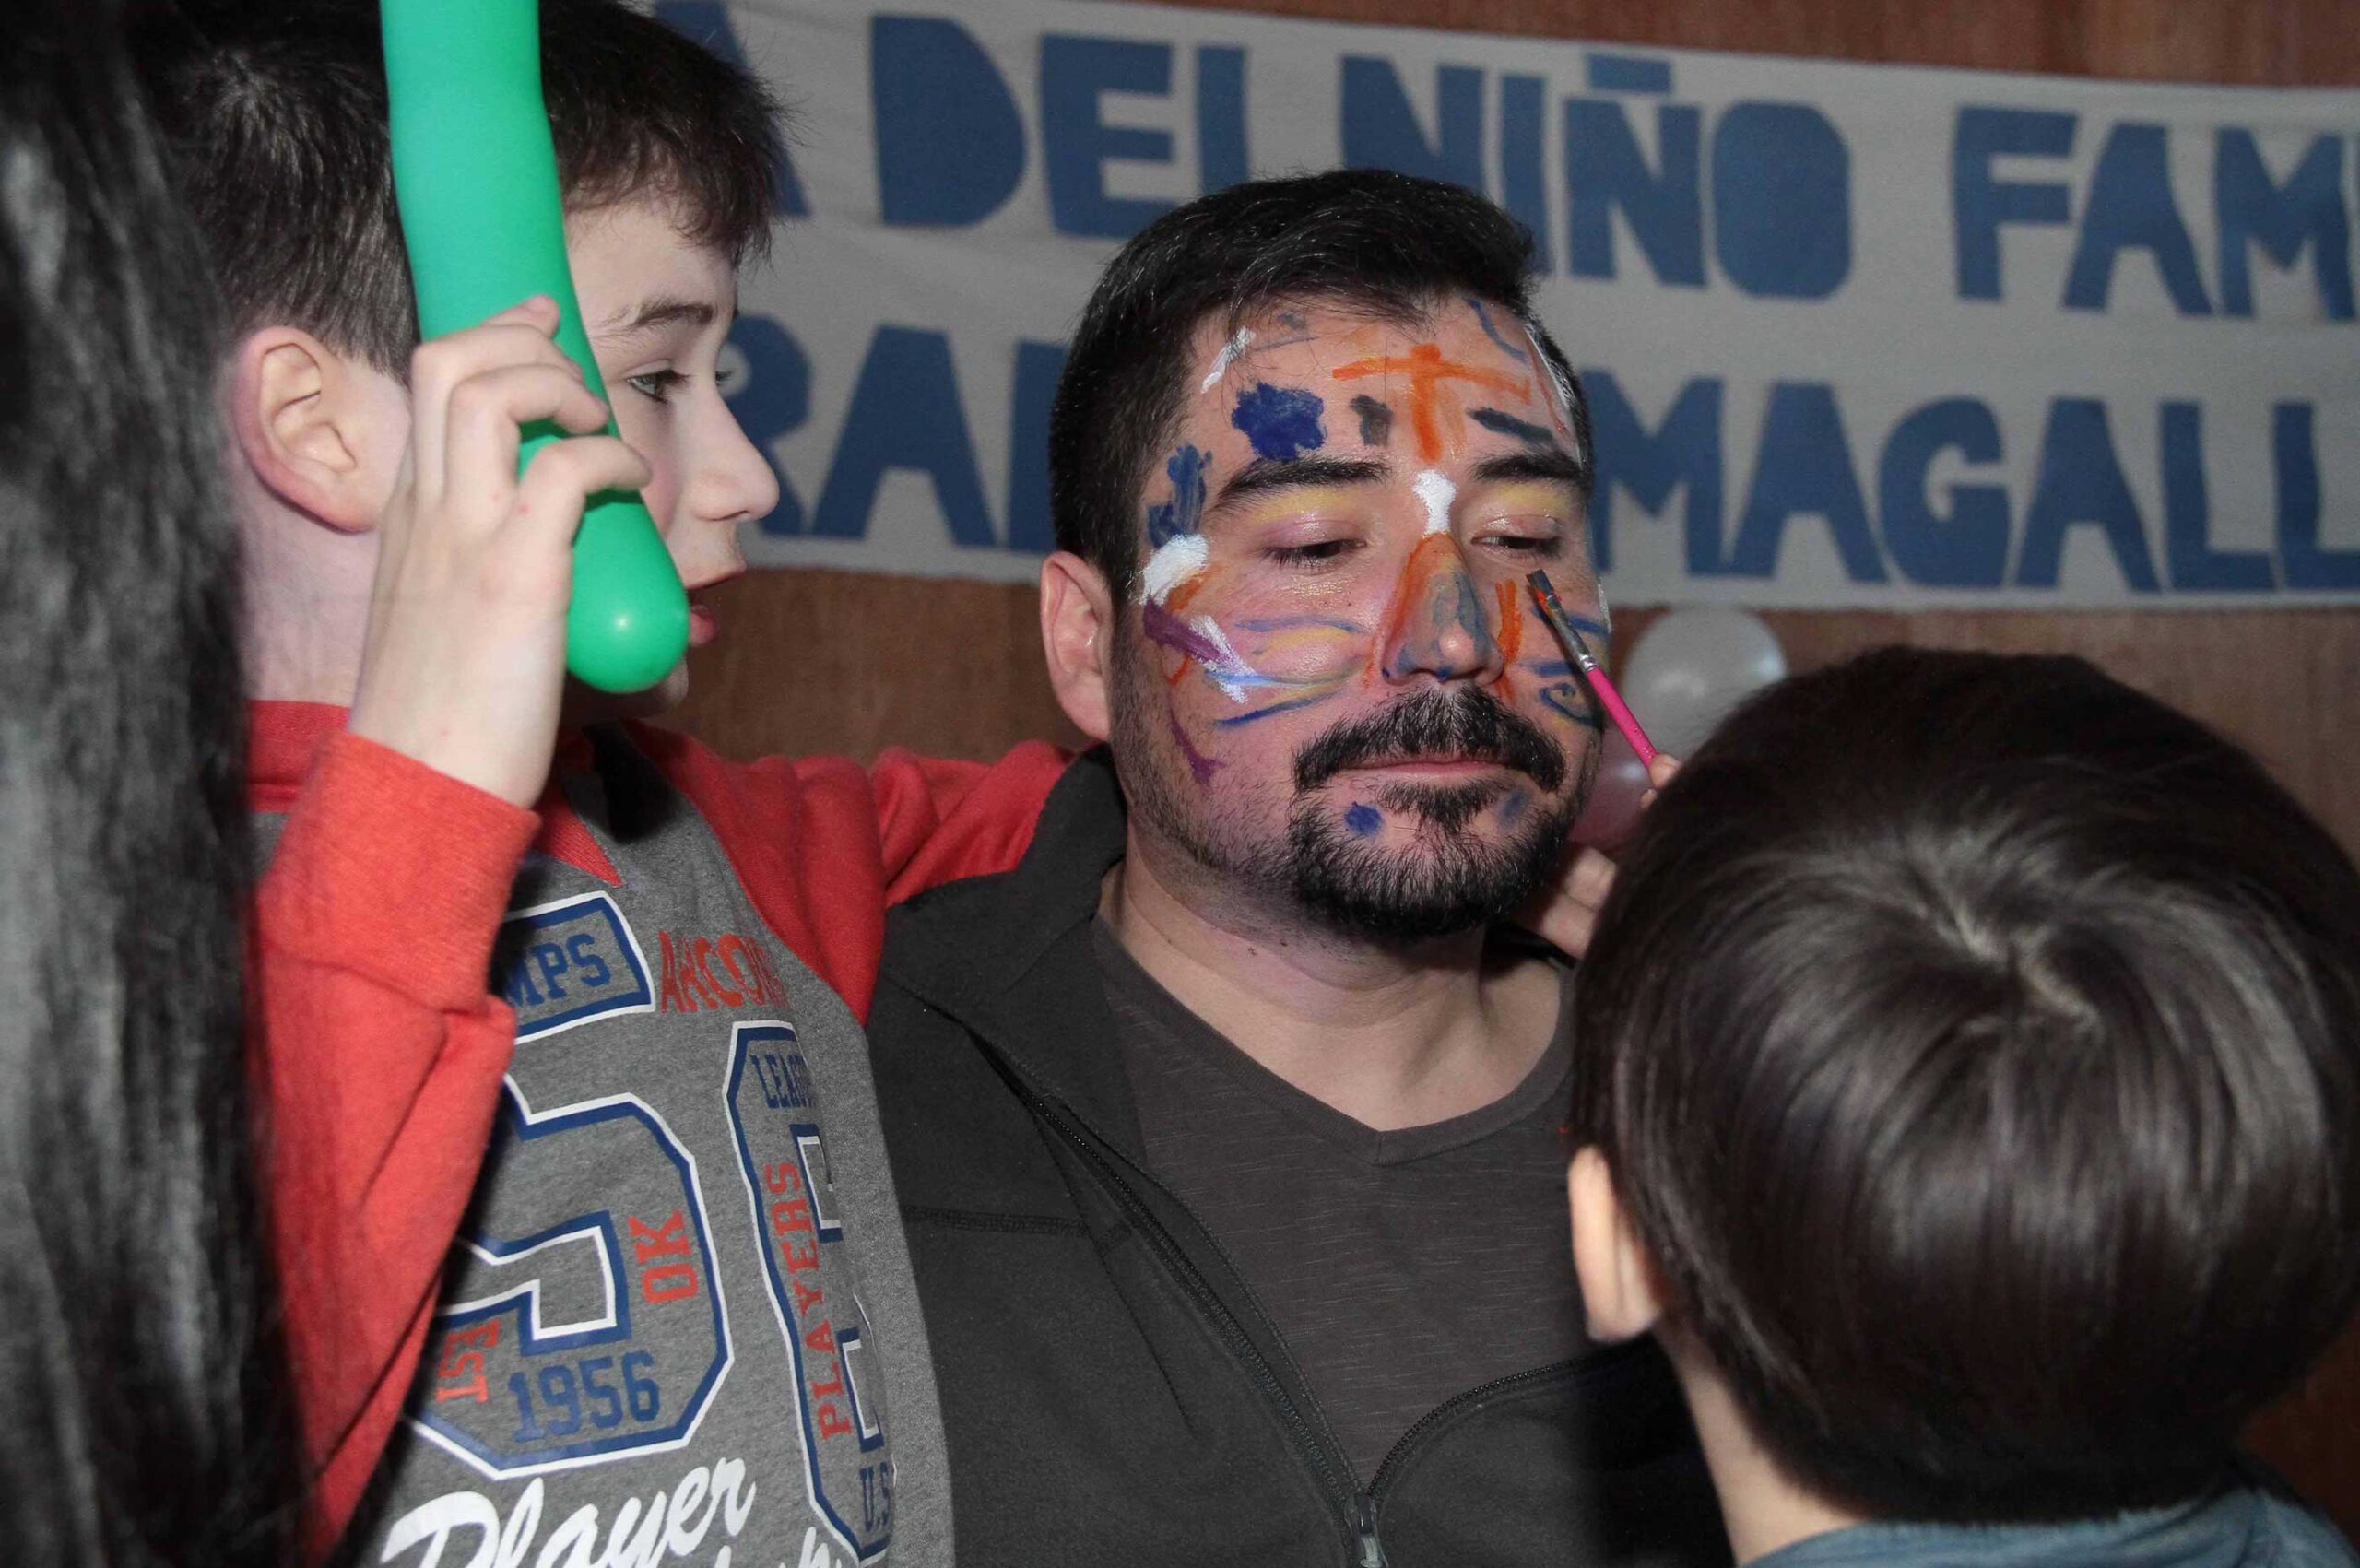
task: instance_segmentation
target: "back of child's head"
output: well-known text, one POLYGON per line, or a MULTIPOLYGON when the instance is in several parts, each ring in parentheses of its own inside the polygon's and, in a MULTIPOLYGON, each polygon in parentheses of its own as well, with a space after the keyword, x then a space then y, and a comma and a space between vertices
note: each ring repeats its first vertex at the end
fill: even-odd
MULTIPOLYGON (((144 85, 171 147, 174 176, 200 229, 237 335, 267 324, 293 325, 399 376, 418 336, 415 303, 397 220, 390 162, 385 87, 377 0, 181 0, 146 10, 134 38, 144 85)), ((570 213, 649 197, 670 202, 684 237, 742 262, 765 245, 782 150, 776 105, 758 79, 619 0, 540 0, 543 88, 570 213)))
POLYGON ((2241 1422, 2298 1377, 2352 1311, 2360 1272, 2360 877, 2335 842, 2244 753, 2188 718, 2074 660, 1889 650, 1785 683, 1733 714, 1650 809, 1621 872, 1576 987, 1575 1136, 1603 1150, 1624 1210, 1658 1271, 1671 1329, 1703 1351, 1791 1481, 1875 1516, 1998 1522, 2091 1516, 2192 1495, 2217 1476, 2241 1422))

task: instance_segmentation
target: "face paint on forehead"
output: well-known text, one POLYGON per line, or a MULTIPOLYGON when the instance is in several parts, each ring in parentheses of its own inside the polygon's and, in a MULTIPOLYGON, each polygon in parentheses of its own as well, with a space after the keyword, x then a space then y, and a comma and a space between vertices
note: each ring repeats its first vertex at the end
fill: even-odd
POLYGON ((1336 368, 1330 373, 1337 381, 1352 381, 1371 376, 1399 377, 1408 383, 1410 422, 1420 457, 1430 464, 1441 455, 1445 442, 1443 422, 1446 417, 1451 421, 1451 438, 1456 441, 1461 412, 1456 390, 1460 384, 1513 395, 1528 401, 1532 390, 1528 380, 1448 360, 1436 342, 1418 343, 1405 354, 1375 356, 1336 368))
POLYGON ((1479 426, 1516 440, 1529 447, 1552 447, 1556 445, 1554 435, 1549 430, 1495 408, 1485 407, 1472 409, 1468 417, 1479 426))
POLYGON ((1232 414, 1232 424, 1246 436, 1257 458, 1287 462, 1325 445, 1326 437, 1322 422, 1325 406, 1321 398, 1306 390, 1257 383, 1239 395, 1232 414))
POLYGON ((1504 335, 1496 324, 1490 311, 1482 301, 1470 298, 1467 301, 1485 335, 1505 353, 1520 364, 1530 364, 1530 356, 1527 350, 1504 335))
POLYGON ((1211 367, 1199 383, 1199 394, 1210 392, 1219 383, 1233 363, 1254 341, 1256 335, 1250 327, 1240 327, 1217 354, 1211 367))

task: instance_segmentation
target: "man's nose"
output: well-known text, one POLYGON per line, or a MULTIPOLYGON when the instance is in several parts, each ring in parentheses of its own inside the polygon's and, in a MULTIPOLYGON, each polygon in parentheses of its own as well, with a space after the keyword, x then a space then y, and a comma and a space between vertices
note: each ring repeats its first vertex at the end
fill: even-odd
POLYGON ((1504 668, 1501 646, 1482 594, 1454 536, 1444 531, 1423 536, 1403 569, 1387 625, 1384 668, 1388 680, 1402 681, 1422 674, 1442 680, 1460 680, 1497 675, 1504 668))

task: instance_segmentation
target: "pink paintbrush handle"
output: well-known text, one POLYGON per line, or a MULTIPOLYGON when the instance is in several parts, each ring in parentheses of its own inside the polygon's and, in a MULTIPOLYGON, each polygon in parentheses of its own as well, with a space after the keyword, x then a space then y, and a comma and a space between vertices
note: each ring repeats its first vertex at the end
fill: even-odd
POLYGON ((1656 752, 1641 726, 1602 668, 1592 663, 1585 667, 1599 698, 1615 725, 1630 744, 1643 765, 1651 765, 1656 752))
POLYGON ((1641 726, 1566 615, 1545 572, 1536 569, 1526 577, 1544 617, 1644 766, 1651 764, 1656 752, 1641 726))

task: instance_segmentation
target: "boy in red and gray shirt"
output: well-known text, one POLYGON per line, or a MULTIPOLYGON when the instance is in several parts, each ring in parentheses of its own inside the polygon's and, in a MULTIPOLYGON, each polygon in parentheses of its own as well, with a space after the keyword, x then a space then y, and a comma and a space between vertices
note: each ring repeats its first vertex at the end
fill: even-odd
POLYGON ((742 571, 734 533, 776 501, 775 480, 726 407, 717 363, 736 310, 736 269, 766 238, 779 147, 773 104, 753 79, 612 0, 543 0, 544 83, 569 203, 569 253, 621 440, 594 436, 607 414, 549 342, 556 309, 540 300, 419 350, 391 188, 375 6, 191 6, 142 38, 143 68, 236 327, 220 381, 245 550, 255 805, 276 850, 259 898, 257 959, 275 1126, 275 1222, 324 1545, 371 1495, 355 1546, 368 1561, 428 1564, 608 1552, 801 1563, 949 1561, 951 1521, 934 1385, 861 1037, 889 900, 935 881, 1012 864, 1061 761, 1046 746, 1023 747, 993 768, 890 755, 867 772, 839 760, 737 764, 636 719, 678 700, 686 676, 621 703, 563 682, 571 536, 586 493, 640 488, 692 594, 697 642, 716 631, 700 592, 742 571), (575 432, 515 477, 518 425, 546 418, 575 432))

